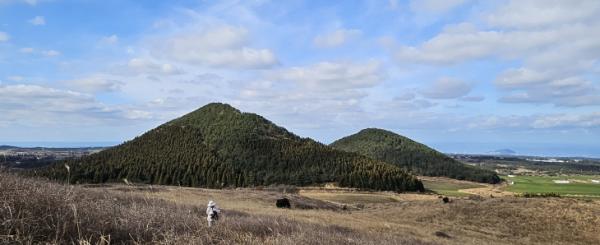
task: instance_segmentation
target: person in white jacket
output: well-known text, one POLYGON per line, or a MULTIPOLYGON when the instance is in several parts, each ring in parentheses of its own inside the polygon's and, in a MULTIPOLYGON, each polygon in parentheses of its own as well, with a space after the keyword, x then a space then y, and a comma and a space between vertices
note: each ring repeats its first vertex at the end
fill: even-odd
POLYGON ((220 209, 219 209, 214 201, 210 200, 208 203, 206 212, 207 216, 208 225, 209 227, 213 226, 218 219, 219 219, 220 209))

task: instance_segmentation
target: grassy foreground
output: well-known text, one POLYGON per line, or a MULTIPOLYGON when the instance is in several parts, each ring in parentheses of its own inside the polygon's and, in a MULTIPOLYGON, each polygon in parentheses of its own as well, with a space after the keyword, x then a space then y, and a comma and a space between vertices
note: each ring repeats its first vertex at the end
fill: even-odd
MULTIPOLYGON (((148 196, 144 197, 144 193, 162 192, 160 188, 136 187, 120 187, 116 189, 96 188, 85 188, 78 186, 66 186, 39 180, 27 179, 7 173, 0 173, 0 240, 0 244, 35 244, 39 243, 62 244, 119 244, 123 243, 144 244, 148 243, 169 244, 394 244, 398 243, 413 244, 427 244, 415 239, 405 238, 390 234, 368 234, 337 225, 300 222, 280 216, 251 214, 226 208, 216 229, 206 226, 204 199, 198 201, 199 205, 189 205, 148 196)), ((308 200, 304 203, 304 208, 333 208, 322 202, 308 200)))
POLYGON ((561 176, 519 176, 510 177, 504 176, 502 177, 513 184, 507 187, 508 191, 519 193, 555 193, 566 196, 581 196, 600 197, 600 183, 593 183, 592 180, 600 180, 600 176, 579 175, 561 176), (569 181, 569 183, 556 183, 553 181, 559 181, 564 180, 569 181))
POLYGON ((283 194, 275 190, 235 189, 218 190, 164 186, 91 185, 69 186, 4 173, 0 174, 0 244, 87 244, 335 244, 596 244, 600 244, 600 201, 562 198, 482 198, 478 197, 452 198, 452 203, 444 204, 435 195, 413 194, 398 194, 387 192, 332 191, 315 189, 301 191, 297 194, 283 194), (207 227, 204 213, 206 202, 215 199, 224 211, 221 222, 212 229, 207 227), (276 209, 274 200, 282 196, 290 197, 293 209, 276 209))

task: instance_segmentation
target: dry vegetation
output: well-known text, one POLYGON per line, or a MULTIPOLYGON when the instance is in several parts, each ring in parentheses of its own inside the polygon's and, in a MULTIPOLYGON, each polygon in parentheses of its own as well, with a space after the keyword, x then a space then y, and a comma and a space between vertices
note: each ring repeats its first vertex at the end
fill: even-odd
POLYGON ((0 172, 0 243, 113 243, 218 244, 447 244, 600 244, 600 201, 559 198, 539 198, 531 199, 510 197, 494 198, 469 197, 452 199, 451 203, 443 204, 436 195, 398 194, 383 192, 334 191, 313 189, 291 194, 283 194, 274 190, 253 190, 249 189, 215 190, 193 188, 108 185, 67 186, 40 180, 28 179, 0 172), (224 211, 222 218, 216 229, 209 229, 206 225, 204 214, 205 203, 210 199, 216 200, 224 211), (293 208, 289 210, 274 208, 274 200, 283 196, 290 198, 293 208))
MULTIPOLYGON (((280 214, 252 214, 226 208, 218 226, 214 228, 207 228, 204 213, 206 199, 193 200, 194 205, 188 205, 183 197, 173 200, 163 200, 154 196, 173 192, 172 188, 161 187, 157 188, 124 186, 89 188, 78 186, 66 186, 45 181, 29 179, 5 173, 0 173, 0 244, 11 243, 94 244, 149 243, 172 244, 394 244, 398 243, 413 244, 422 244, 426 243, 415 239, 400 237, 393 234, 369 234, 333 224, 318 224, 298 221, 280 214)), ((322 202, 310 200, 304 202, 305 208, 316 208, 322 202)), ((328 204, 323 208, 332 208, 328 204)), ((246 197, 237 193, 241 198, 246 197)))

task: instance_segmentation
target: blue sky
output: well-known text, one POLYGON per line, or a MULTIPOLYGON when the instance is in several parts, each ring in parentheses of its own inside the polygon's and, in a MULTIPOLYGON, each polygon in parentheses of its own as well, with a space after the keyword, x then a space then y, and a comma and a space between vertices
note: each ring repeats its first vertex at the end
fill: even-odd
POLYGON ((374 1, 124 1, 0 0, 0 143, 39 142, 118 142, 132 138, 158 125, 211 102, 226 102, 244 111, 258 113, 298 134, 327 143, 367 127, 385 128, 448 152, 485 152, 509 147, 522 154, 600 156, 600 65, 600 1, 476 1, 472 0, 374 1))

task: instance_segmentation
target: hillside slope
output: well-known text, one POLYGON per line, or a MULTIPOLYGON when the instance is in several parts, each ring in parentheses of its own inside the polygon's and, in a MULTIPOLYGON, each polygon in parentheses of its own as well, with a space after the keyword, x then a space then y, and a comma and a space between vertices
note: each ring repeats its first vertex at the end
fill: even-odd
POLYGON ((345 137, 334 142, 330 146, 343 151, 359 153, 377 160, 384 161, 393 164, 410 171, 416 174, 430 176, 444 176, 456 179, 474 181, 488 183, 496 183, 501 180, 494 172, 467 165, 459 162, 431 148, 400 135, 381 129, 369 128, 361 131, 353 135, 345 137))
POLYGON ((128 181, 159 184, 209 187, 213 188, 230 187, 261 186, 275 184, 286 184, 303 186, 328 182, 337 182, 340 186, 398 191, 412 191, 423 190, 422 183, 415 177, 395 166, 368 158, 358 154, 340 151, 306 138, 301 138, 255 114, 243 113, 227 104, 213 103, 172 121, 166 123, 130 141, 79 160, 66 162, 70 168, 70 177, 62 163, 53 167, 45 173, 54 178, 67 178, 72 182, 101 183, 111 181, 120 181, 125 177, 128 181))

